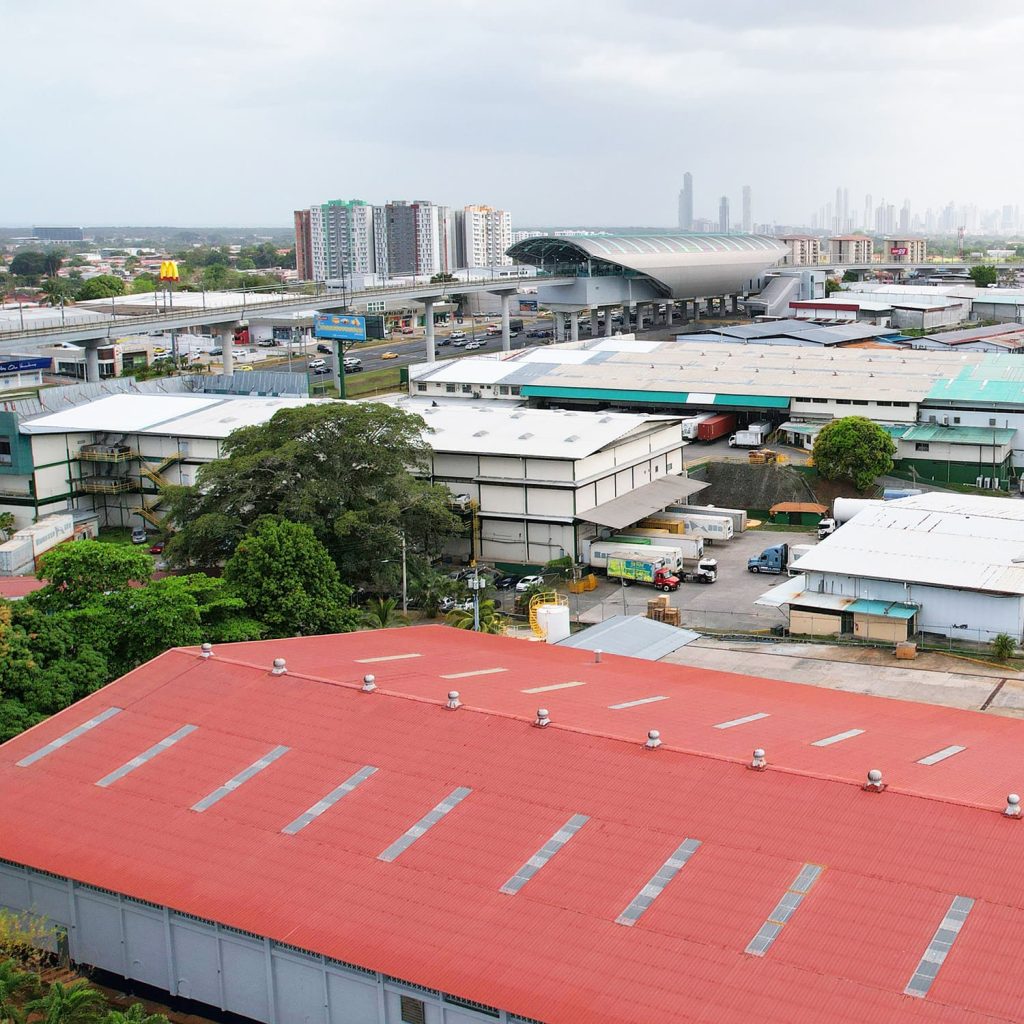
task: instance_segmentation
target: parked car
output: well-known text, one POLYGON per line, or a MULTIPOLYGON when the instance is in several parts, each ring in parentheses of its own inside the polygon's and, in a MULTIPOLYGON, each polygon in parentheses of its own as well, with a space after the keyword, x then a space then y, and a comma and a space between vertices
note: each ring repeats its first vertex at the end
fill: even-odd
POLYGON ((326 361, 320 358, 316 358, 309 360, 308 364, 309 368, 314 370, 322 368, 326 366, 326 361))
POLYGON ((464 349, 467 351, 477 350, 483 347, 481 342, 474 341, 466 344, 464 349))
MULTIPOLYGON (((327 375, 331 373, 331 369, 325 366, 321 366, 313 369, 313 375, 327 375)), ((348 372, 353 372, 351 371, 345 371, 348 372)))
POLYGON ((263 347, 267 348, 272 347, 276 347, 278 343, 276 340, 271 338, 272 339, 267 339, 261 340, 256 343, 258 347, 263 347))
POLYGON ((415 329, 411 327, 403 327, 400 331, 401 334, 406 335, 411 335, 415 333, 415 329))
POLYGON ((134 544, 145 544, 148 539, 145 528, 141 526, 132 527, 131 536, 131 542, 134 544))
POLYGON ((380 354, 380 359, 385 360, 390 360, 398 358, 398 352, 392 351, 387 351, 380 354))
POLYGON ((316 352, 329 355, 333 354, 331 346, 323 343, 318 343, 316 346, 316 352))
POLYGON ((543 576, 537 575, 529 575, 521 578, 515 586, 516 593, 522 593, 528 590, 535 585, 542 584, 544 580, 543 576))
POLYGON ((549 330, 532 330, 526 333, 526 338, 540 339, 551 338, 553 333, 549 330))
POLYGON ((151 546, 149 550, 150 554, 157 555, 162 554, 164 549, 165 545, 163 541, 158 541, 151 546))
POLYGON ((216 347, 210 350, 209 354, 212 356, 222 356, 222 348, 216 347))
POLYGON ((499 590, 511 590, 521 581, 519 576, 510 574, 501 576, 495 580, 494 587, 499 590))

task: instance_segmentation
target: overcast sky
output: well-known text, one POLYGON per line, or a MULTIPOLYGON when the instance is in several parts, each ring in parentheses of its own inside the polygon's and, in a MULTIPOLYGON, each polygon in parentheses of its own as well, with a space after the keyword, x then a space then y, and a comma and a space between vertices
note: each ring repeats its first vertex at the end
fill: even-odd
POLYGON ((862 209, 865 192, 897 204, 910 196, 915 212, 953 200, 991 206, 1020 202, 1023 5, 997 0, 872 0, 826 5, 817 0, 515 0, 175 0, 171 3, 0 0, 0 87, 5 98, 4 154, 0 162, 0 224, 287 225, 293 209, 330 198, 425 199, 455 205, 484 202, 512 210, 514 225, 674 225, 683 171, 694 173, 696 216, 717 216, 718 196, 729 193, 736 211, 743 183, 752 185, 754 220, 802 223, 842 185, 849 187, 851 209, 862 209))

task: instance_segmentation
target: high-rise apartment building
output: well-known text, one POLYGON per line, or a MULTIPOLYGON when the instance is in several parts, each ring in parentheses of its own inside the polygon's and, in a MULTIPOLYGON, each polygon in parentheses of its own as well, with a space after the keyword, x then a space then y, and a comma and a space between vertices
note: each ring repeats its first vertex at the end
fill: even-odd
POLYGON ((678 208, 678 226, 681 231, 690 232, 694 227, 693 202, 693 180, 691 172, 685 172, 683 179, 683 188, 679 191, 678 208))
POLYGON ((742 230, 746 233, 750 233, 752 229, 751 190, 750 185, 744 185, 742 191, 742 230))
POLYGON ((814 236, 806 235, 779 235, 779 240, 785 243, 789 249, 789 253, 785 261, 787 265, 819 265, 821 252, 820 247, 820 239, 814 236))
POLYGON ((510 264, 511 260, 505 253, 512 243, 511 213, 483 205, 471 205, 465 207, 457 218, 461 223, 464 260, 460 265, 468 268, 497 266, 510 264))
POLYGON ((873 255, 873 242, 870 237, 859 235, 844 235, 831 237, 829 241, 830 251, 830 260, 841 264, 864 263, 870 263, 873 255))
POLYGON ((728 233, 730 229, 730 223, 729 200, 727 196, 722 196, 719 205, 719 233, 728 233))
POLYGON ((308 281, 313 280, 313 265, 310 209, 294 211, 294 222, 297 278, 301 281, 308 281))
POLYGON ((452 218, 449 209, 426 201, 393 201, 384 208, 388 268, 389 274, 402 276, 417 275, 432 275, 450 269, 453 246, 452 218))

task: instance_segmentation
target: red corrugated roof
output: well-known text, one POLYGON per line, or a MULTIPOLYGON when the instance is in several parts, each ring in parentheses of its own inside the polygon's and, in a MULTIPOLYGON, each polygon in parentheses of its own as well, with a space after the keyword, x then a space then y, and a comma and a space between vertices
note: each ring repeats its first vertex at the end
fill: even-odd
POLYGON ((1020 885, 1024 824, 1001 817, 1007 791, 1020 788, 1022 722, 749 677, 618 658, 430 627, 220 647, 209 661, 190 651, 172 651, 0 748, 1 857, 178 909, 543 1021, 648 1024, 654 1020, 781 1023, 1021 1020, 1024 995, 1024 897, 1020 885), (902 994, 955 894, 977 901, 926 999, 902 994), (824 867, 820 877, 763 958, 743 952, 806 863, 824 867), (632 928, 615 919, 687 837, 702 844, 632 928), (499 889, 575 813, 590 819, 514 896, 499 889), (377 856, 459 786, 473 791, 391 863, 377 856), (294 836, 280 830, 366 764, 380 770, 294 836), (94 782, 186 723, 198 729, 107 789, 94 782), (202 814, 188 808, 282 743, 291 750, 202 814), (112 705, 125 711, 27 768, 15 762, 112 705), (890 788, 878 795, 859 788, 868 767, 882 768, 890 788), (968 749, 929 767, 916 760, 954 744, 968 749), (744 767, 755 744, 768 749, 767 772, 744 767), (661 730, 664 747, 648 752, 642 742, 651 727, 661 730), (551 709, 551 728, 531 726, 538 705, 551 709), (865 732, 822 748, 813 742, 854 729, 865 732), (268 670, 277 655, 287 658, 288 675, 273 677, 268 670), (454 713, 443 706, 452 687, 467 705, 454 713), (377 676, 376 694, 357 689, 366 671, 377 676), (714 726, 756 714, 770 716, 724 729, 714 726), (611 709, 654 696, 665 700, 611 709))

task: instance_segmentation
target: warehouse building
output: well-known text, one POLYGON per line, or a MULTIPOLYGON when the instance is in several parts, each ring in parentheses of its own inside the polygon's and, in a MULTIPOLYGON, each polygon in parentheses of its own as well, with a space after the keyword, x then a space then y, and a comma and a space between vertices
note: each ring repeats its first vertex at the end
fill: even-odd
POLYGON ((568 555, 578 562, 601 526, 622 528, 691 495, 708 485, 686 478, 683 462, 684 443, 679 419, 639 413, 605 413, 526 409, 510 404, 487 402, 436 402, 408 399, 393 403, 407 412, 421 415, 428 425, 427 443, 433 448, 431 479, 446 486, 454 495, 464 495, 472 502, 472 542, 467 539, 462 556, 473 555, 512 569, 539 565, 568 555))
POLYGON ((1022 722, 721 672, 615 657, 429 627, 170 651, 0 748, 0 906, 46 916, 55 944, 123 989, 143 984, 188 1001, 181 1009, 209 1015, 221 1009, 273 1024, 590 1024, 713 1020, 717 1024, 886 1021, 984 1024, 1015 1019, 1023 992, 1016 965, 1024 955, 1024 901, 1010 880, 1024 868, 1018 822, 1003 816, 1007 793, 1019 787, 1022 722), (862 788, 868 767, 882 771, 877 788, 862 788), (749 768, 753 748, 766 752, 762 771, 749 768), (535 726, 541 702, 551 725, 535 726))
POLYGON ((902 641, 920 632, 988 643, 1001 632, 1021 641, 1024 634, 1024 505, 1007 499, 934 492, 886 502, 862 511, 794 563, 800 574, 758 599, 758 604, 788 607, 791 632, 820 635, 852 634, 867 639, 902 641))

